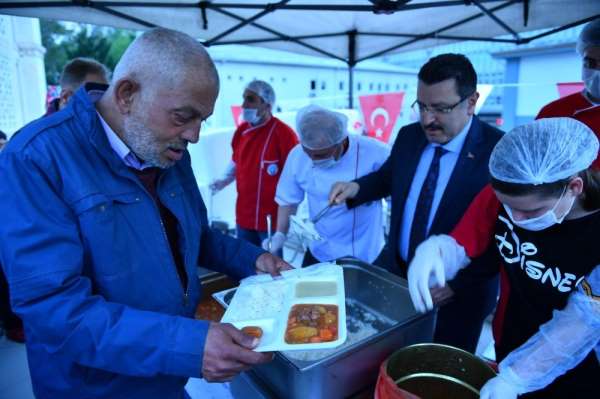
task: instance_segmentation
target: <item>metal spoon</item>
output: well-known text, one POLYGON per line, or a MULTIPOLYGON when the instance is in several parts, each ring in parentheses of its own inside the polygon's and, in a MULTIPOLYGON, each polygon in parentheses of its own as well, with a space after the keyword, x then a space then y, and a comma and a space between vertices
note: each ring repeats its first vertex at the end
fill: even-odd
POLYGON ((312 223, 315 224, 329 211, 334 204, 335 203, 330 203, 324 208, 313 218, 311 220, 312 223))

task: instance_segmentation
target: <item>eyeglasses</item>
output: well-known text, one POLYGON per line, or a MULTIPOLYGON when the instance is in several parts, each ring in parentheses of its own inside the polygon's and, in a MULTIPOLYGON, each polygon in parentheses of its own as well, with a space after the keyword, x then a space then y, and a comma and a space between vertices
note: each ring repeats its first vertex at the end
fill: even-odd
POLYGON ((475 93, 472 93, 462 98, 457 102, 455 104, 447 106, 437 106, 429 107, 422 103, 417 100, 411 105, 412 111, 418 112, 422 114, 427 113, 432 113, 437 115, 448 114, 452 112, 456 107, 475 93))

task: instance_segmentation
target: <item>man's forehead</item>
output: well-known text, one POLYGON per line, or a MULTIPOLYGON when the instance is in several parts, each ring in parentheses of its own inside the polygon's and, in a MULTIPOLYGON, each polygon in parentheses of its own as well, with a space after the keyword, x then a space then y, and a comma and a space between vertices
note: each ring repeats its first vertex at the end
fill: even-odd
POLYGON ((204 118, 208 117, 213 111, 213 110, 217 95, 216 90, 211 90, 208 88, 194 90, 191 86, 180 90, 172 90, 158 94, 159 96, 159 101, 163 102, 166 107, 167 108, 172 111, 178 111, 193 114, 197 114, 204 118))
POLYGON ((419 81, 417 91, 417 98, 424 101, 424 97, 435 102, 442 102, 455 101, 456 97, 459 97, 455 79, 451 78, 434 84, 428 84, 420 80, 419 81))
POLYGON ((456 92, 457 88, 456 79, 451 78, 438 82, 429 84, 421 80, 418 81, 418 88, 419 88, 431 91, 449 91, 456 92))

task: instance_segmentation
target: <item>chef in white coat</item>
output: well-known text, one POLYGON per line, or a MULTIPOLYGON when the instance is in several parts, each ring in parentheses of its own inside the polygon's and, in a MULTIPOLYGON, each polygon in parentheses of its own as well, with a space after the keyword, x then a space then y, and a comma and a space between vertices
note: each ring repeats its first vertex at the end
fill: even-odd
MULTIPOLYGON (((346 115, 313 105, 300 109, 297 115, 296 122, 297 131, 300 137, 300 144, 293 148, 289 154, 278 184, 275 199, 278 205, 277 229, 272 238, 263 242, 263 247, 274 253, 283 247, 290 224, 290 216, 296 213, 298 205, 307 197, 309 214, 311 220, 329 205, 328 198, 330 188, 336 181, 350 181, 379 169, 388 157, 390 150, 388 146, 374 139, 363 136, 348 136, 346 115)), ((384 248, 384 238, 382 205, 381 201, 375 201, 350 210, 345 205, 336 205, 329 208, 315 223, 314 227, 322 239, 311 242, 303 260, 303 266, 335 259, 346 256, 352 256, 373 264, 384 248)))

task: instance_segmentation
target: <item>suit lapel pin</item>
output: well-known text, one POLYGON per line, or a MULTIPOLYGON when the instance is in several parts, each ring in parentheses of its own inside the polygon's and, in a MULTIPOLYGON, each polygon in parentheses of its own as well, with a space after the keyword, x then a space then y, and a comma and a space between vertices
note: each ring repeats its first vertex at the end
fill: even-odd
POLYGON ((467 158, 472 159, 476 158, 475 157, 475 156, 472 152, 468 152, 467 157, 467 158))

